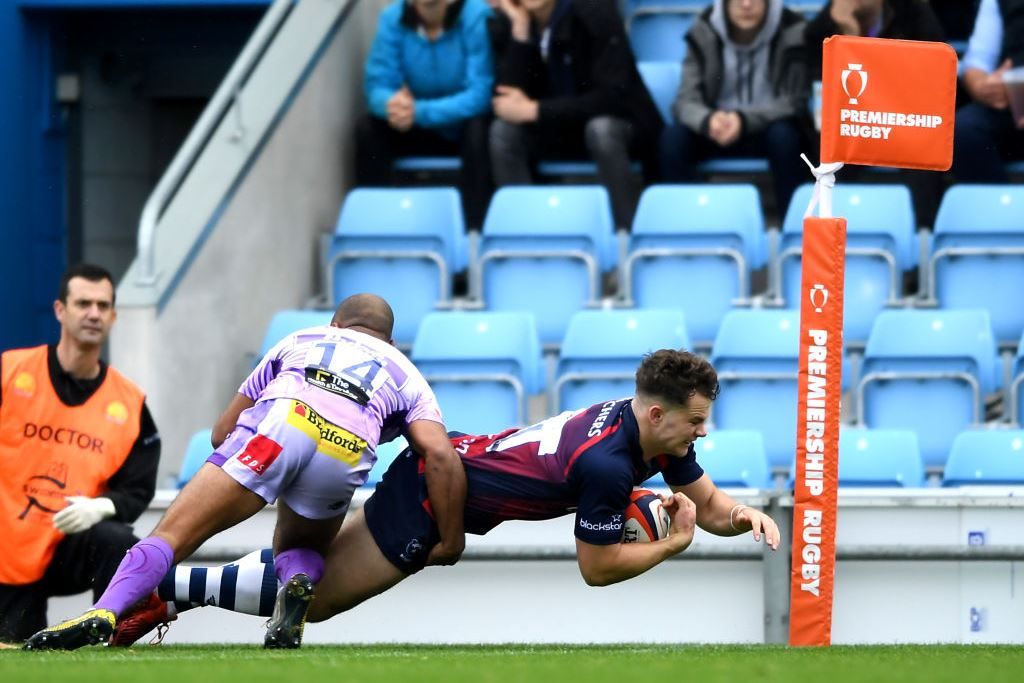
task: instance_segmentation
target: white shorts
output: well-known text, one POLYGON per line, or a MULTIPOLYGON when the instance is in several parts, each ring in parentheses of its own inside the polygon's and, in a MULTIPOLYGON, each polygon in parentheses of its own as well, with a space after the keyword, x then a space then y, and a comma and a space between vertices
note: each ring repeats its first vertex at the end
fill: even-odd
POLYGON ((309 519, 326 519, 346 514, 354 490, 365 483, 375 458, 366 441, 343 428, 327 421, 305 403, 294 399, 280 398, 260 402, 240 415, 236 428, 208 460, 221 468, 242 485, 271 503, 279 498, 298 514, 309 519))

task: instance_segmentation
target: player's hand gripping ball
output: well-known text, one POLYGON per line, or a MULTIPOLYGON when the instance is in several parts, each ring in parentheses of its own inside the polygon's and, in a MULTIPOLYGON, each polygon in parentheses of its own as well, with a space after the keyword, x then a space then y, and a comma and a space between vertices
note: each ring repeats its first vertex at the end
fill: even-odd
POLYGON ((649 542, 662 539, 668 536, 671 522, 670 516, 663 508, 660 497, 649 490, 643 489, 636 489, 631 494, 630 503, 626 509, 622 543, 649 542))

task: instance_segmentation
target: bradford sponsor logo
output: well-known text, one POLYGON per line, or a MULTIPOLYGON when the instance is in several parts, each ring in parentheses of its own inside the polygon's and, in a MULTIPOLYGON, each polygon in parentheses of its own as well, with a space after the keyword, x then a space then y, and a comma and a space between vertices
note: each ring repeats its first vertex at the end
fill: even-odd
POLYGON ((620 531, 623 529, 623 525, 621 521, 621 516, 616 516, 620 521, 602 522, 591 522, 581 518, 579 521, 579 527, 592 531, 620 531))
POLYGON ((103 441, 83 432, 62 427, 55 427, 48 425, 39 425, 29 422, 23 427, 23 438, 28 439, 38 439, 46 442, 53 441, 61 445, 67 445, 88 451, 103 453, 103 441))
POLYGON ((124 403, 114 400, 106 407, 106 419, 109 421, 122 426, 128 419, 128 410, 124 403))
POLYGON ((317 451, 354 467, 359 461, 368 444, 365 440, 326 420, 308 405, 298 400, 293 400, 287 422, 318 442, 317 451))
POLYGON ((305 378, 306 382, 316 387, 334 394, 342 396, 365 406, 369 403, 369 395, 359 386, 329 371, 320 368, 309 367, 305 368, 305 378))
POLYGON ((30 398, 34 395, 36 388, 36 382, 34 376, 26 372, 21 372, 14 378, 13 389, 13 393, 26 398, 30 398))

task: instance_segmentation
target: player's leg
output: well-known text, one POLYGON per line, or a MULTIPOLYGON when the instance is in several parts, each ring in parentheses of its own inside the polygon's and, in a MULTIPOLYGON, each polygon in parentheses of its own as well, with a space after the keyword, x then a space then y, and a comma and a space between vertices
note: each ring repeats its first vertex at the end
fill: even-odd
POLYGON ((350 609, 398 584, 408 576, 387 559, 381 551, 367 525, 364 511, 360 509, 353 513, 345 522, 339 534, 327 555, 324 576, 317 588, 317 599, 311 603, 307 618, 310 622, 319 622, 350 609))
POLYGON ((344 518, 344 514, 324 519, 312 519, 298 513, 282 499, 278 506, 278 519, 274 536, 274 560, 276 577, 282 585, 275 601, 274 611, 268 626, 264 644, 268 648, 296 648, 300 646, 308 609, 315 593, 315 585, 320 581, 324 571, 324 557, 332 539, 336 536, 344 518))
POLYGON ((312 604, 308 618, 312 621, 321 621, 354 607, 366 600, 385 591, 423 568, 430 549, 440 540, 436 525, 423 506, 426 496, 425 480, 419 469, 422 461, 408 448, 391 465, 362 509, 356 511, 345 523, 328 553, 324 576, 318 588, 318 598, 312 604))
MULTIPOLYGON (((275 574, 272 548, 255 551, 232 563, 215 567, 175 565, 161 581, 155 592, 149 596, 145 603, 139 605, 118 620, 110 645, 128 647, 150 632, 176 620, 179 614, 197 607, 214 606, 241 613, 265 617, 272 615, 278 584, 275 574)), ((163 632, 158 630, 158 642, 163 632)))

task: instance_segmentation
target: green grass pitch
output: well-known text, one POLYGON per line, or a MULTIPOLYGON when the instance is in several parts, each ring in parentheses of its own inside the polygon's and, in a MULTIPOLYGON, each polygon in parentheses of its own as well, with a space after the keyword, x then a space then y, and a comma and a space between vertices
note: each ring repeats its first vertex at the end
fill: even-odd
POLYGON ((32 653, 15 650, 0 651, 0 681, 14 683, 85 683, 89 681, 148 683, 220 682, 247 683, 270 681, 277 683, 407 682, 440 681, 451 683, 582 681, 589 683, 623 683, 627 681, 666 681, 692 683, 814 683, 881 682, 962 683, 972 681, 1019 683, 1024 677, 1024 646, 836 646, 831 648, 793 649, 779 646, 623 645, 576 646, 524 645, 478 646, 455 645, 449 646, 390 645, 380 646, 307 646, 297 651, 265 651, 256 646, 170 646, 127 649, 87 648, 73 652, 32 653))

